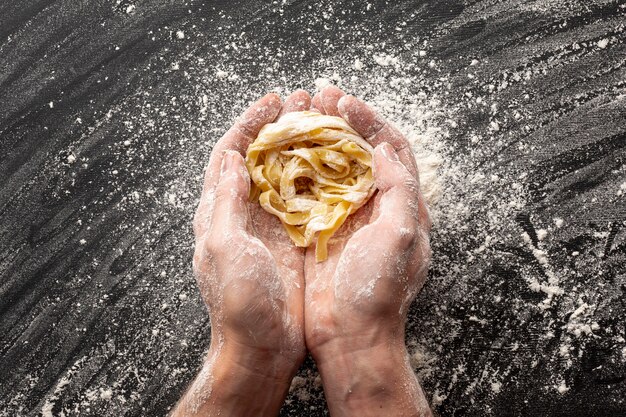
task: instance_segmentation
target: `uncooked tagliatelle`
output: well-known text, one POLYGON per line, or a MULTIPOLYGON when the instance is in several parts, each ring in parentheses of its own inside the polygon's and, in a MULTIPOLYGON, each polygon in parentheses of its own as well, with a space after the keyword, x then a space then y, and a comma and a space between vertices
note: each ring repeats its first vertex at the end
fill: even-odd
POLYGON ((246 164, 253 182, 250 199, 257 200, 265 210, 279 218, 296 246, 307 247, 312 244, 317 234, 316 257, 317 262, 327 259, 327 242, 340 227, 349 215, 365 204, 375 191, 372 169, 373 147, 341 118, 307 111, 286 113, 277 122, 265 125, 247 151, 246 164))

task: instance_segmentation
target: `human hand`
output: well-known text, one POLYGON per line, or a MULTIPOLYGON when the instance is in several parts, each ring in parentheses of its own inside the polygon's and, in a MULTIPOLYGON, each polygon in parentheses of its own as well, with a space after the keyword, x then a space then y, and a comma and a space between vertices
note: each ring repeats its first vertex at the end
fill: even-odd
POLYGON ((352 215, 333 237, 328 249, 328 260, 317 264, 314 256, 315 248, 308 248, 305 264, 305 325, 306 343, 320 369, 330 410, 333 415, 367 415, 368 411, 374 415, 428 415, 429 408, 412 370, 408 364, 404 336, 405 321, 409 306, 424 283, 430 258, 429 238, 430 222, 428 211, 419 189, 419 179, 414 157, 407 141, 401 133, 382 119, 366 104, 334 87, 328 87, 313 98, 313 106, 322 113, 342 117, 376 148, 373 161, 374 175, 378 192, 367 204, 352 215))
POLYGON ((295 91, 282 106, 278 95, 268 94, 250 107, 214 147, 206 172, 201 200, 194 219, 196 246, 193 262, 194 273, 211 318, 211 346, 203 369, 174 415, 270 415, 277 414, 292 379, 306 353, 303 324, 304 271, 304 250, 293 245, 277 218, 264 211, 257 202, 249 202, 250 181, 243 156, 261 128, 287 112, 306 110, 310 105, 310 96, 305 91, 295 91))

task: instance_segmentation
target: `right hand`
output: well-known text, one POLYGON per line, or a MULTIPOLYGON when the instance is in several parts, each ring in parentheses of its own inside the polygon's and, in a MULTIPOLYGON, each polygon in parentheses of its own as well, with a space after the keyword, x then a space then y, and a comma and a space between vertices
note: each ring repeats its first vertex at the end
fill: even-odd
POLYGON ((304 251, 292 244, 278 219, 263 210, 258 203, 249 201, 250 180, 244 161, 245 152, 262 127, 288 112, 308 109, 310 102, 309 94, 300 90, 290 95, 283 104, 276 94, 268 94, 250 107, 214 147, 206 172, 201 200, 194 219, 196 246, 193 261, 194 273, 211 318, 211 346, 203 367, 193 384, 174 410, 172 416, 261 416, 277 415, 294 376, 306 353, 303 326, 304 272, 304 251))
POLYGON ((277 218, 264 211, 256 201, 249 201, 250 179, 244 161, 245 152, 263 126, 278 119, 286 112, 303 110, 310 105, 310 96, 304 91, 298 90, 288 97, 283 105, 277 94, 268 94, 250 107, 214 147, 206 172, 202 196, 194 221, 196 244, 194 259, 194 271, 202 295, 210 313, 213 351, 224 345, 223 352, 237 352, 229 356, 239 359, 245 367, 290 380, 306 354, 303 332, 304 270, 304 251, 294 246, 277 218))

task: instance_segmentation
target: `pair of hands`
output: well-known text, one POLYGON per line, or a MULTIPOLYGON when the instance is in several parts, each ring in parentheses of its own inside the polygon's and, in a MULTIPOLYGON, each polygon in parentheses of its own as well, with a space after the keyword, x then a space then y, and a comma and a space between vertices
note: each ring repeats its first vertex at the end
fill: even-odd
POLYGON ((400 132, 383 120, 365 103, 330 85, 311 99, 307 92, 298 89, 282 103, 276 94, 268 94, 250 107, 214 147, 206 173, 201 200, 194 219, 196 246, 193 265, 198 284, 212 321, 212 343, 204 368, 173 415, 276 415, 292 379, 309 350, 320 370, 330 410, 333 415, 420 415, 428 413, 428 406, 408 362, 404 340, 404 329, 408 307, 424 283, 430 257, 428 212, 420 192, 417 168, 409 144, 400 132), (292 243, 279 220, 248 199, 250 182, 244 161, 246 150, 263 126, 276 120, 287 112, 311 110, 343 118, 375 147, 373 168, 378 191, 372 199, 348 219, 331 240, 327 261, 315 262, 315 248, 298 248, 292 243))

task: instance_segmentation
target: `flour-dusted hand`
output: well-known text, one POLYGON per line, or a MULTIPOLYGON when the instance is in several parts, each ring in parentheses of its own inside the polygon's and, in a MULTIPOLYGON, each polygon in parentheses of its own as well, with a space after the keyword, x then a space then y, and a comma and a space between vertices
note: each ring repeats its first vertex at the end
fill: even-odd
POLYGON ((307 92, 298 91, 288 97, 283 106, 278 95, 269 94, 250 107, 237 122, 214 147, 206 172, 201 200, 194 219, 196 246, 193 261, 194 273, 211 318, 211 346, 203 369, 173 414, 177 416, 250 415, 259 416, 276 415, 288 390, 290 383, 305 355, 303 315, 304 280, 304 251, 293 245, 276 218, 263 211, 256 202, 249 202, 250 181, 243 156, 263 125, 273 122, 283 111, 302 111, 310 106, 310 98, 307 92))
POLYGON ((312 99, 317 111, 342 117, 375 147, 374 175, 378 192, 370 202, 349 219, 329 245, 328 261, 315 263, 313 249, 307 252, 305 271, 306 286, 305 305, 306 342, 320 370, 332 416, 367 415, 417 416, 430 414, 427 402, 409 363, 404 340, 405 323, 409 306, 424 283, 430 258, 428 210, 421 196, 416 165, 408 143, 399 131, 381 118, 363 102, 351 96, 346 96, 337 87, 328 87, 312 99))

